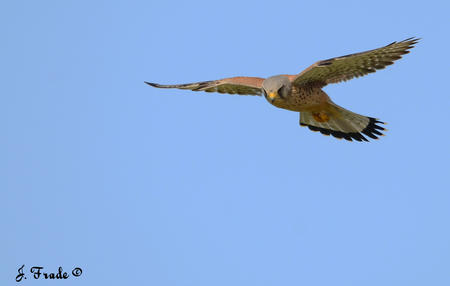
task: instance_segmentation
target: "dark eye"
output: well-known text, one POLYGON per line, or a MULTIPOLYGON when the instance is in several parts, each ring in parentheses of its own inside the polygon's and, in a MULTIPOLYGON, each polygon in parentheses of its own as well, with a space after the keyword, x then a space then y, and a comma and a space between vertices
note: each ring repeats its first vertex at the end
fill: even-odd
POLYGON ((281 86, 283 87, 280 87, 277 93, 278 93, 279 97, 283 98, 283 88, 285 87, 281 86))

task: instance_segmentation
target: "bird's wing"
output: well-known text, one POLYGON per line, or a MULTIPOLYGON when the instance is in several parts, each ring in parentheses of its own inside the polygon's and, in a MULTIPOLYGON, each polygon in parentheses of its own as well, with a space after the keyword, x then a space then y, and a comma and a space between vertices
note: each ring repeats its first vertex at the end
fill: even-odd
POLYGON ((353 78, 362 76, 374 72, 379 69, 382 69, 391 64, 396 60, 401 58, 405 54, 409 53, 408 49, 412 49, 419 39, 417 38, 411 38, 398 42, 394 42, 386 46, 376 49, 367 51, 329 59, 316 62, 312 65, 293 78, 293 84, 298 85, 311 84, 315 84, 319 86, 324 86, 331 83, 336 83, 349 80, 353 78))
POLYGON ((253 77, 232 77, 218 80, 208 81, 194 83, 171 85, 162 85, 154 83, 144 82, 151 86, 159 88, 169 88, 186 89, 194 91, 216 92, 223 93, 233 94, 248 95, 262 95, 262 83, 264 80, 263 78, 253 77))

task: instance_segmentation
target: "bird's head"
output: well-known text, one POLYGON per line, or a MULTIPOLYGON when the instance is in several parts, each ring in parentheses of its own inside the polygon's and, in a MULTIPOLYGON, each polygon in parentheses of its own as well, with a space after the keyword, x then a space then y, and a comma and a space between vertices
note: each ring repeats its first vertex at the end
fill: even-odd
POLYGON ((291 83, 288 77, 283 75, 276 75, 278 76, 273 76, 268 78, 263 81, 262 87, 265 98, 271 103, 276 100, 279 99, 284 99, 290 94, 291 84, 291 83))

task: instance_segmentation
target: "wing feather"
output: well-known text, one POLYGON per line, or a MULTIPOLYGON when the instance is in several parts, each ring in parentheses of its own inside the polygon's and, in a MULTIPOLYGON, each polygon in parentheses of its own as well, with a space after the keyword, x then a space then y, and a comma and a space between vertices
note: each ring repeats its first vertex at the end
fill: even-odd
POLYGON ((315 63, 300 73, 293 79, 293 83, 297 85, 312 84, 323 86, 332 83, 336 83, 352 79, 356 77, 360 77, 384 68, 389 65, 393 64, 394 61, 401 58, 405 54, 409 53, 409 49, 413 48, 419 39, 417 38, 411 38, 398 42, 394 42, 384 47, 359 53, 356 53, 343 56, 320 61, 315 63))
POLYGON ((147 84, 154 87, 161 88, 170 88, 185 89, 195 91, 215 92, 222 93, 232 94, 247 95, 262 95, 262 83, 264 80, 263 78, 253 77, 232 77, 218 80, 198 82, 194 83, 183 84, 169 85, 163 85, 155 83, 145 82, 147 84))

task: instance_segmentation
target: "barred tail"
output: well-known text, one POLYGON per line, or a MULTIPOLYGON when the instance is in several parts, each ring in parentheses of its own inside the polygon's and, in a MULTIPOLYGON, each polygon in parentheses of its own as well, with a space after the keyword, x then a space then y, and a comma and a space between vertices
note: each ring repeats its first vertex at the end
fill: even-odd
POLYGON ((384 135, 380 131, 386 130, 386 129, 376 124, 385 124, 385 123, 377 120, 377 119, 360 115, 345 109, 331 102, 316 111, 300 112, 300 126, 308 126, 311 131, 318 131, 325 135, 331 135, 337 138, 341 139, 343 138, 349 141, 355 140, 358 141, 369 141, 365 136, 375 139, 384 135))

